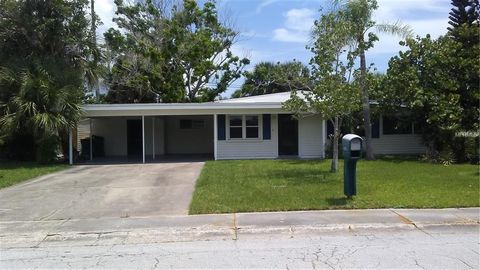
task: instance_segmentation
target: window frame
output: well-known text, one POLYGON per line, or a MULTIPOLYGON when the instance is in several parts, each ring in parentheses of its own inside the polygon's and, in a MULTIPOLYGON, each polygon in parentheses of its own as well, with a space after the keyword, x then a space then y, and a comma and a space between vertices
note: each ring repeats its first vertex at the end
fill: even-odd
POLYGON ((240 140, 244 138, 244 116, 242 115, 228 115, 227 120, 227 136, 229 140, 240 140), (236 129, 240 128, 241 130, 241 136, 239 137, 231 138, 231 128, 238 128, 236 129), (238 117, 242 118, 239 120, 241 121, 240 125, 231 125, 231 118, 233 117, 238 117))
POLYGON ((257 114, 233 114, 231 115, 227 115, 226 120, 226 139, 229 141, 255 141, 262 140, 262 128, 263 124, 261 115, 257 114), (241 126, 233 126, 230 125, 230 121, 231 117, 241 117, 242 123, 241 125, 242 134, 241 138, 232 138, 230 134, 231 128, 231 127, 235 127, 237 128, 241 126), (247 127, 256 127, 258 136, 256 137, 252 137, 248 138, 247 135, 247 127), (247 116, 253 116, 257 117, 257 125, 251 125, 247 126, 246 120, 247 116))
POLYGON ((179 119, 179 130, 198 130, 205 129, 205 120, 203 119, 179 119), (190 124, 186 127, 182 127, 182 122, 185 123, 185 121, 189 122, 190 124))
POLYGON ((399 117, 398 115, 388 116, 382 115, 381 131, 381 135, 384 136, 389 136, 394 135, 392 136, 399 135, 413 135, 415 134, 414 121, 409 121, 407 122, 399 117), (391 121, 395 121, 399 122, 404 121, 405 127, 407 126, 406 124, 410 125, 409 126, 409 132, 395 132, 392 130, 388 130, 386 134, 385 131, 385 122, 393 122, 391 121))

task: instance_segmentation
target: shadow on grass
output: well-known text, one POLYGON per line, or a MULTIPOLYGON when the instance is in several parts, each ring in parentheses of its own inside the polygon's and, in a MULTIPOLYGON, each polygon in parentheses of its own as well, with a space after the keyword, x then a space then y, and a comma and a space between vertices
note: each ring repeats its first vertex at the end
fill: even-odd
POLYGON ((333 182, 338 181, 338 174, 329 172, 330 171, 324 171, 317 168, 303 168, 301 169, 275 170, 270 171, 269 174, 272 178, 281 179, 286 181, 290 184, 295 185, 309 184, 320 183, 329 183, 333 182))
POLYGON ((345 206, 349 204, 353 200, 350 198, 345 197, 342 197, 338 198, 327 198, 326 201, 327 202, 329 206, 345 206))
POLYGON ((312 164, 318 164, 328 162, 324 159, 307 159, 309 160, 303 159, 280 159, 276 160, 276 162, 284 164, 293 165, 312 164))

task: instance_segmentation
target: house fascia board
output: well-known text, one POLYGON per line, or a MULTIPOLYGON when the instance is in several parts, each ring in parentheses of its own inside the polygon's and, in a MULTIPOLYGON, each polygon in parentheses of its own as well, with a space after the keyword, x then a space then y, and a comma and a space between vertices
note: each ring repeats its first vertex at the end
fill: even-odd
POLYGON ((84 114, 85 117, 98 117, 117 116, 168 115, 202 115, 248 113, 248 114, 275 113, 286 113, 282 108, 282 103, 251 103, 233 104, 211 103, 199 103, 197 104, 91 104, 83 106, 84 114))

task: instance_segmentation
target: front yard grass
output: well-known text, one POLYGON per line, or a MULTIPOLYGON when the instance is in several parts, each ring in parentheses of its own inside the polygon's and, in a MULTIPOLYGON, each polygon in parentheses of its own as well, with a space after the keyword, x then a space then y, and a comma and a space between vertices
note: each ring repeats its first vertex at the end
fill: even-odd
POLYGON ((0 188, 2 188, 13 185, 26 180, 40 176, 46 174, 58 171, 64 169, 68 167, 68 165, 62 164, 40 164, 28 162, 2 162, 0 165, 0 188))
POLYGON ((263 211, 307 210, 318 209, 389 208, 433 208, 456 207, 472 207, 480 205, 479 176, 479 166, 466 164, 446 166, 409 160, 386 160, 362 161, 357 162, 357 195, 351 200, 346 199, 343 193, 343 161, 340 161, 339 173, 329 173, 330 160, 316 161, 290 160, 259 160, 213 161, 207 162, 198 180, 190 208, 190 214, 263 211))

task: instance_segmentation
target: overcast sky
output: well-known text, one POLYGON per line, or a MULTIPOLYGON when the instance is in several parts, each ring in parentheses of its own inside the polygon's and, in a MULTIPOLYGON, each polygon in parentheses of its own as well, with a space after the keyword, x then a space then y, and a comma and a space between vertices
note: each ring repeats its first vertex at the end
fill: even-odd
MULTIPOLYGON (((320 0, 217 0, 219 9, 221 14, 228 14, 235 23, 235 28, 242 33, 240 40, 234 47, 234 52, 241 56, 248 56, 252 63, 249 68, 253 68, 254 64, 263 61, 283 62, 295 59, 307 63, 311 57, 310 53, 304 48, 309 41, 309 32, 315 19, 319 18, 319 10, 322 6, 327 5, 330 1, 320 0)), ((379 23, 400 21, 411 26, 416 34, 422 36, 429 34, 434 38, 446 33, 446 29, 448 25, 448 14, 451 8, 450 0, 378 0, 379 7, 374 16, 375 21, 379 23)), ((379 72, 384 72, 388 66, 388 60, 403 48, 397 44, 401 39, 397 37, 385 35, 380 35, 380 41, 375 43, 375 47, 368 52, 367 57, 368 64, 374 63, 379 72)), ((96 9, 104 24, 99 30, 99 34, 115 24, 111 21, 116 8, 112 0, 96 0, 96 9)), ((238 79, 224 96, 228 96, 243 83, 238 79)))

